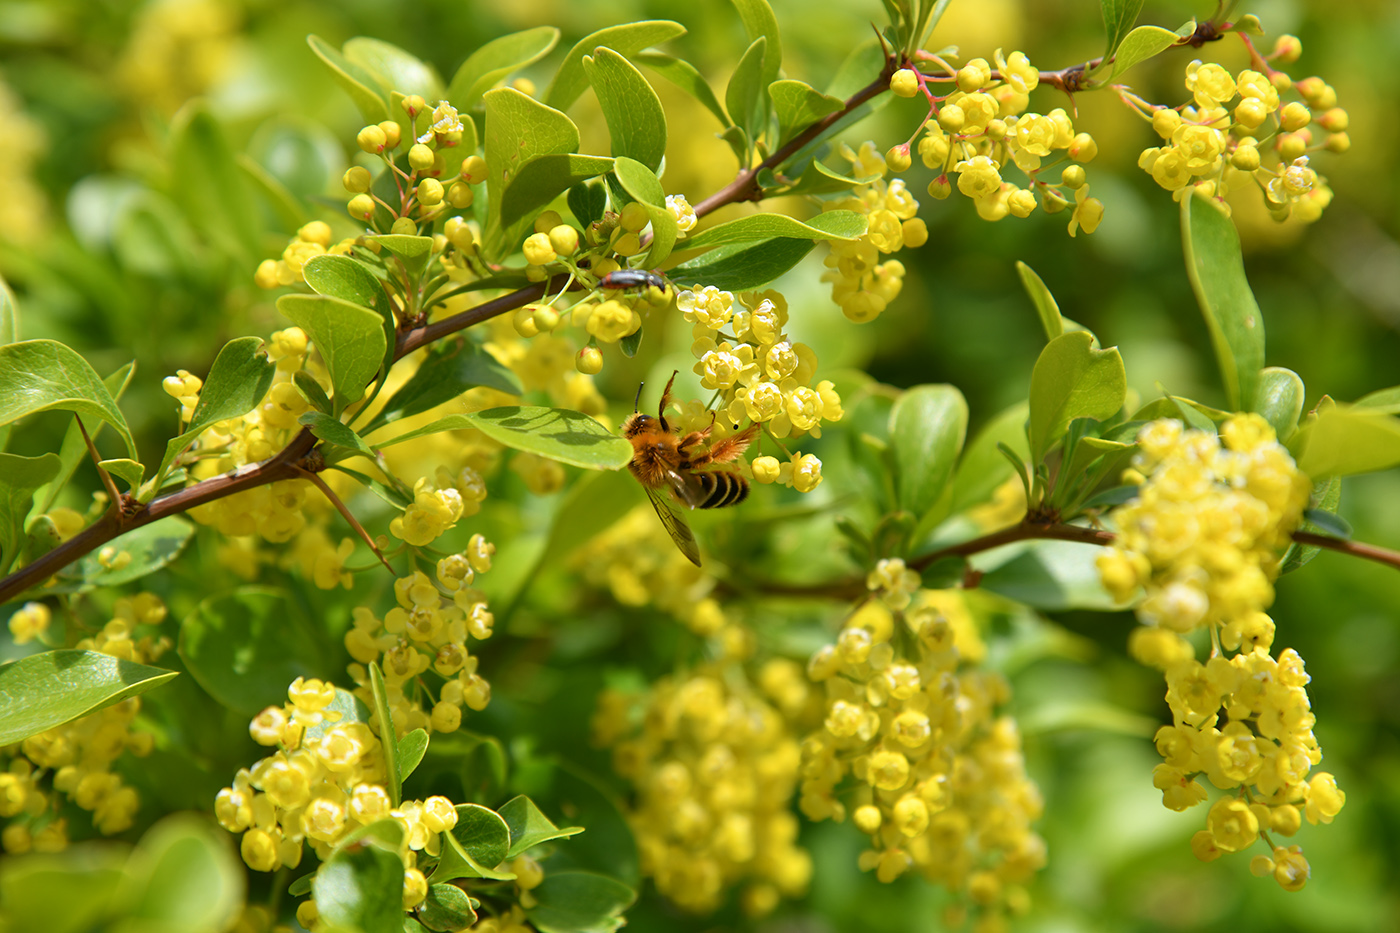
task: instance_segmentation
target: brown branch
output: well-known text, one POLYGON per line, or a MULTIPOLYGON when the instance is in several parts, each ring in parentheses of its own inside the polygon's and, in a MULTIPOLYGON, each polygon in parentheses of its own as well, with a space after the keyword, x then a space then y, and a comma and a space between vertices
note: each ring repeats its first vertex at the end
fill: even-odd
POLYGON ((397 573, 389 563, 380 549, 367 531, 336 493, 315 472, 297 467, 298 475, 314 484, 332 504, 352 528, 367 545, 383 566, 390 572, 391 576, 397 577, 397 573))
POLYGON ((1400 552, 1372 545, 1305 531, 1295 531, 1292 535, 1293 540, 1300 544, 1313 546, 1359 557, 1400 569, 1400 552))

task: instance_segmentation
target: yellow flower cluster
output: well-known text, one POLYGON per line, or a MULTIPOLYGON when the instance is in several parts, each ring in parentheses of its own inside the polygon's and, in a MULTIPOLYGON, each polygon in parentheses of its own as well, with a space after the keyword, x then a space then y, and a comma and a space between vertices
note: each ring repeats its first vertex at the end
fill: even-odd
POLYGON ((430 732, 454 732, 461 724, 463 704, 480 712, 490 701, 490 684, 477 673, 478 658, 469 653, 468 638, 483 640, 491 636, 494 619, 482 594, 471 586, 476 574, 490 571, 495 547, 478 534, 472 537, 466 551, 440 559, 436 568, 437 585, 418 570, 394 583, 397 605, 380 619, 364 606, 354 609, 352 626, 345 635, 345 645, 354 662, 348 670, 357 687, 354 693, 373 707, 367 665, 378 660, 382 666, 394 729, 398 735, 420 728, 430 732), (444 680, 430 713, 424 710, 424 697, 431 699, 420 677, 430 668, 444 680))
POLYGON ((1331 822, 1346 799, 1330 774, 1307 775, 1323 756, 1315 738, 1302 659, 1291 648, 1270 656, 1276 627, 1264 610, 1271 604, 1279 557, 1308 500, 1310 487, 1261 415, 1231 417, 1216 435, 1169 420, 1152 421, 1139 432, 1139 451, 1125 479, 1139 484, 1138 496, 1113 513, 1120 529, 1118 542, 1097 561, 1105 588, 1124 601, 1142 587, 1146 594, 1136 609, 1143 625, 1130 636, 1130 651, 1140 662, 1164 671, 1173 724, 1159 730, 1155 743, 1164 760, 1153 773, 1166 807, 1182 811, 1207 799, 1208 791, 1195 777, 1202 774, 1219 789, 1238 791, 1217 800, 1191 845, 1197 857, 1207 861, 1264 840, 1272 855, 1255 858, 1255 874, 1271 874, 1286 890, 1299 890, 1310 872, 1298 846, 1275 845, 1270 833, 1291 837, 1305 816, 1311 824, 1331 822), (1211 656, 1203 665, 1183 634, 1204 627, 1211 633, 1211 656))
POLYGON ((390 529, 392 534, 414 547, 425 547, 452 527, 462 518, 476 514, 487 494, 485 481, 477 471, 468 466, 462 468, 454 478, 445 468, 439 467, 436 473, 437 486, 429 484, 427 478, 420 478, 414 485, 414 500, 400 515, 391 520, 390 529))
POLYGON ((1103 204, 1090 196, 1083 165, 1097 155, 1097 144, 1089 134, 1075 131, 1071 116, 1061 107, 1044 114, 1027 111, 1030 93, 1039 85, 1039 74, 1023 52, 1014 51, 1009 58, 997 53, 994 65, 978 57, 957 70, 944 66, 957 89, 935 103, 925 135, 917 145, 923 163, 941 174, 928 186, 931 197, 945 199, 953 190, 947 172, 955 172, 958 192, 972 199, 981 218, 994 222, 1009 215, 1025 219, 1040 205, 1048 213, 1058 213, 1071 205, 1062 190, 1074 191, 1074 206, 1068 226, 1071 237, 1080 229, 1092 234, 1103 217, 1103 204), (1003 179, 1001 172, 1011 163, 1031 182, 1026 188, 1003 179), (1068 161, 1055 181, 1047 181, 1040 175, 1068 161))
POLYGON ((1336 107, 1336 92, 1318 77, 1308 78, 1294 86, 1285 72, 1245 69, 1233 75, 1219 64, 1190 63, 1184 81, 1194 100, 1178 109, 1159 107, 1151 113, 1152 126, 1165 145, 1144 150, 1138 163, 1161 187, 1179 194, 1196 188, 1218 198, 1253 182, 1262 192, 1274 220, 1315 221, 1330 202, 1333 193, 1309 165, 1309 154, 1322 150, 1341 153, 1349 148, 1347 111, 1336 107), (1295 91, 1301 100, 1284 103, 1279 92, 1295 91), (1321 143, 1314 145, 1314 128, 1326 135, 1321 143))
POLYGON ((250 734, 261 745, 279 747, 275 753, 238 772, 231 785, 219 791, 214 804, 216 819, 230 832, 241 833, 240 851, 249 868, 266 872, 299 865, 306 844, 324 859, 349 832, 379 820, 392 819, 403 827, 404 908, 412 909, 426 895, 426 881, 416 866, 419 851, 430 857, 440 852, 441 834, 454 828, 458 817, 451 800, 438 796, 393 807, 386 787, 384 748, 365 722, 339 722, 339 714, 327 709, 337 696, 333 684, 299 678, 288 688, 289 703, 264 709, 250 724, 250 734))
POLYGON ((995 708, 1009 700, 1009 688, 1002 676, 975 668, 986 652, 963 596, 957 590, 911 590, 904 568, 891 560, 867 582, 884 597, 866 602, 848 619, 835 643, 816 652, 808 666, 809 677, 825 686, 825 724, 804 740, 800 807, 813 820, 850 818, 872 841, 859 864, 889 883, 911 868, 971 902, 985 922, 993 924, 1006 912, 1021 912, 1029 903, 1023 884, 1045 863, 1045 844, 1030 828, 1043 809, 1040 793, 1026 775, 1019 734, 1013 719, 995 716, 995 708), (837 799, 836 787, 852 777, 855 783, 851 805, 837 799), (892 611, 891 601, 906 608, 892 611))
MULTIPOLYGON (((143 758, 154 748, 154 736, 148 732, 132 731, 131 725, 141 708, 141 698, 133 697, 95 713, 28 738, 0 754, 0 817, 9 820, 0 834, 0 844, 7 853, 62 851, 68 844, 68 819, 61 815, 67 802, 92 813, 92 827, 105 836, 129 829, 141 802, 135 789, 125 785, 112 766, 124 751, 143 758)), ((74 647, 145 664, 152 663, 171 646, 169 638, 148 633, 137 637, 138 627, 156 626, 166 617, 166 607, 158 597, 145 593, 115 601, 114 616, 95 636, 78 641, 74 647)), ((19 610, 26 616, 18 628, 37 634, 48 626, 49 609, 33 602, 19 610)), ((12 617, 11 630, 18 627, 12 617)))
POLYGON ((1137 437, 1139 450, 1124 481, 1140 483, 1137 496, 1112 513, 1119 530, 1117 541, 1097 561, 1103 585, 1119 601, 1128 601, 1141 586, 1147 591, 1137 611, 1144 622, 1183 633, 1208 625, 1237 624, 1271 604, 1279 554, 1307 504, 1311 487, 1262 416, 1252 414, 1233 417, 1221 427, 1219 438, 1210 432, 1184 429, 1181 422, 1165 418, 1144 426, 1137 437))
MULTIPOLYGON (((486 177, 485 161, 481 157, 453 151, 460 143, 464 127, 458 112, 448 101, 440 101, 430 113, 425 99, 415 94, 403 98, 401 105, 414 135, 423 126, 422 134, 404 140, 402 124, 392 119, 362 127, 355 139, 360 151, 383 158, 386 170, 393 173, 400 196, 398 205, 385 202, 371 192, 374 178, 365 166, 354 166, 345 172, 341 183, 352 196, 347 203, 347 212, 356 220, 369 225, 381 206, 394 218, 389 233, 403 235, 419 235, 419 223, 435 221, 449 209, 466 209, 474 203, 475 194, 471 186, 482 183, 486 177), (395 163, 395 152, 407 143, 406 159, 408 172, 395 163)), ((460 224, 444 232, 445 240, 450 240, 464 253, 475 252, 473 231, 460 224)))
POLYGON ((349 255, 355 239, 346 239, 332 245, 332 231, 329 225, 322 221, 312 221, 302 226, 290 241, 279 259, 269 259, 261 261, 254 275, 255 284, 265 289, 294 285, 305 281, 303 270, 306 263, 317 256, 329 254, 338 255, 349 255))
MULTIPOLYGON (((653 879, 659 891, 681 908, 698 914, 721 907, 731 887, 743 883, 742 905, 749 914, 760 915, 771 911, 781 898, 804 894, 812 872, 811 856, 796 844, 798 821, 788 806, 798 779, 801 751, 782 714, 748 683, 740 665, 718 665, 658 681, 640 701, 640 728, 631 728, 634 701, 615 691, 602 694, 594 721, 596 741, 613 748, 616 772, 634 785, 637 799, 630 815, 640 852, 643 872, 653 879)), ((767 678, 780 690, 793 684, 805 692, 799 668, 791 667, 767 678)))
POLYGON ((854 241, 832 241, 822 279, 832 283, 832 296, 848 319, 863 324, 876 318, 901 291, 906 268, 895 258, 881 262, 881 256, 891 255, 906 247, 918 248, 928 240, 926 224, 916 216, 919 205, 901 178, 883 181, 889 167, 872 143, 866 141, 857 152, 842 144, 841 153, 852 163, 855 174, 871 181, 855 187, 852 197, 823 203, 823 210, 851 210, 867 215, 867 232, 854 241))

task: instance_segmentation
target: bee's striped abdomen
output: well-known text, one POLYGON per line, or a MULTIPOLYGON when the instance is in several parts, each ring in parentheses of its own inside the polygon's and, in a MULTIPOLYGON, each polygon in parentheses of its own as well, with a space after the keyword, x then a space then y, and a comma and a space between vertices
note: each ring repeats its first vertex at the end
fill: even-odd
POLYGON ((726 471, 698 472, 693 474, 699 482, 704 496, 695 504, 696 508, 715 508, 735 505, 741 502, 747 497, 749 489, 747 480, 739 474, 726 471))

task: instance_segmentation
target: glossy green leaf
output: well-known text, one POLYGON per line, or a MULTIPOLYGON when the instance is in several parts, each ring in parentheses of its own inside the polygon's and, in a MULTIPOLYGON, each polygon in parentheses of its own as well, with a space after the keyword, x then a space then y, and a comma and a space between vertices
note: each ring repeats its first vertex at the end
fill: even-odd
POLYGON ((548 873, 542 883, 532 891, 536 903, 527 913, 529 920, 542 933, 586 933, 593 930, 614 928, 622 913, 636 899, 636 891, 615 878, 589 871, 567 870, 548 873))
POLYGON ((437 931, 455 931, 466 930, 476 922, 477 916, 471 905, 471 899, 461 888, 450 884, 434 884, 429 887, 424 903, 416 910, 420 920, 427 929, 437 931))
POLYGON ((73 589, 85 591, 98 587, 116 586, 132 582, 163 568, 177 558, 194 534, 194 524, 177 514, 133 530, 112 540, 99 551, 85 556, 74 566, 82 582, 75 587, 59 586, 58 590, 73 589), (125 553, 131 558, 120 567, 104 568, 99 558, 109 547, 114 555, 125 553))
MULTIPOLYGON (((1183 35, 1181 31, 1175 32, 1155 25, 1144 25, 1134 29, 1126 35, 1117 51, 1108 80, 1112 81, 1132 67, 1157 55, 1169 48, 1183 35)), ((1190 20, 1184 28, 1188 36, 1195 29, 1195 20, 1190 20)))
POLYGON ((579 146, 579 130, 566 115, 512 88, 498 88, 485 93, 486 120, 485 127, 485 160, 495 168, 487 178, 488 214, 483 244, 491 258, 500 258, 515 250, 529 221, 527 216, 506 224, 501 217, 502 196, 526 164, 542 155, 575 153, 579 146))
POLYGON ((0 744, 9 745, 148 691, 176 677, 177 672, 136 663, 94 651, 64 649, 35 654, 0 666, 0 744))
POLYGON ((325 361, 332 381, 334 409, 337 413, 361 398, 368 383, 382 366, 386 345, 381 315, 364 307, 340 299, 317 295, 283 295, 277 302, 278 309, 308 334, 325 361))
POLYGON ((961 393, 951 385, 922 385, 906 390, 894 404, 889 417, 889 434, 899 506, 919 518, 927 514, 943 495, 965 440, 968 416, 967 404, 961 393))
POLYGON ((1070 422, 1078 418, 1106 419, 1120 410, 1126 396, 1126 375, 1118 349, 1101 350, 1093 348, 1093 336, 1083 330, 1064 334, 1050 341, 1040 355, 1033 370, 1030 389, 1029 430, 1030 448, 1033 462, 1040 462, 1051 448, 1064 434, 1070 422))
POLYGON ((37 457, 30 457, 0 452, 0 573, 6 572, 15 562, 25 537, 25 523, 35 497, 35 492, 54 480, 61 470, 62 462, 57 454, 47 453, 37 457))
POLYGON ((1024 400, 1003 411, 982 427, 966 447, 957 467, 954 479, 950 510, 955 513, 989 500, 996 489, 1014 474, 1010 464, 998 450, 998 443, 1009 447, 1022 463, 1030 459, 1025 427, 1028 416, 1028 405, 1024 400))
POLYGON ((1255 410, 1268 420, 1280 441, 1286 443, 1297 428, 1304 403, 1305 389, 1301 378, 1291 370, 1279 367, 1268 367, 1262 370, 1255 410))
POLYGON ((269 706, 285 703, 287 686, 300 676, 331 679, 332 665, 327 661, 325 643, 311 631, 303 615, 283 592, 270 588, 250 586, 203 600, 180 626, 179 653, 191 675, 207 693, 223 705, 249 718, 269 706))
POLYGON ((746 33, 751 41, 763 37, 765 45, 765 55, 760 78, 760 86, 765 88, 778 78, 782 60, 782 52, 779 29, 776 17, 767 0, 732 0, 745 27, 746 33))
POLYGON ((1301 448, 1297 461, 1299 468, 1315 481, 1334 476, 1343 476, 1378 471, 1400 464, 1400 418, 1370 410, 1351 407, 1334 406, 1321 410, 1316 419, 1300 429, 1297 441, 1301 448))
POLYGON ((1353 408, 1370 410, 1382 414, 1400 414, 1400 385, 1370 393, 1354 403, 1353 408))
POLYGON ((98 464, 102 469, 124 481, 133 495, 140 487, 144 474, 145 467, 139 462, 126 458, 102 459, 98 464))
POLYGON ((685 34, 686 28, 677 22, 666 20, 646 20, 602 29, 586 36, 573 46, 564 58, 544 98, 546 105, 561 110, 568 109, 588 85, 582 61, 585 56, 593 54, 596 48, 604 46, 624 56, 630 56, 639 51, 685 34))
POLYGON ((449 430, 476 429, 506 446, 588 469, 620 469, 631 461, 632 449, 629 442, 613 434, 597 421, 577 411, 530 406, 522 407, 511 406, 489 409, 473 413, 449 415, 416 430, 384 442, 380 447, 386 447, 418 437, 449 430))
POLYGON ((655 174, 648 167, 637 161, 626 157, 617 157, 613 169, 614 176, 629 195, 646 209, 652 228, 652 242, 644 263, 647 268, 657 268, 669 256, 679 234, 675 218, 666 207, 664 189, 655 174))
POLYGON ((462 846, 464 851, 482 866, 493 869, 500 865, 507 857, 511 841, 509 826, 497 812, 475 804, 463 804, 456 807, 458 818, 452 834, 462 846))
POLYGON ((257 203, 222 128, 201 101, 186 105, 175 117, 170 132, 171 196, 184 209, 186 216, 199 219, 202 232, 233 257, 250 261, 260 252, 262 228, 257 203))
POLYGON ((659 52, 642 52, 633 56, 634 60, 643 65, 692 96, 715 116, 722 126, 728 126, 731 122, 704 76, 690 62, 659 52))
POLYGON ((1052 340, 1064 333, 1064 323, 1054 297, 1037 274, 1024 262, 1018 261, 1015 266, 1023 286, 1035 307, 1048 341, 1052 340))
MULTIPOLYGON (((96 442, 107 422, 89 418, 87 422, 82 420, 82 415, 76 415, 66 431, 58 452, 61 466, 56 476, 35 493, 31 516, 36 516, 50 509, 80 463, 90 458, 79 423, 85 427, 90 438, 96 442)), ((121 367, 105 378, 103 382, 114 400, 120 402, 134 374, 135 363, 131 362, 121 367)), ((0 448, 3 448, 4 429, 0 429, 0 448)))
POLYGON ((108 423, 118 432, 131 459, 139 456, 126 420, 104 382, 82 356, 64 344, 41 338, 0 346, 0 384, 6 388, 0 395, 0 428, 36 412, 56 409, 73 411, 108 423))
POLYGON ((496 38, 476 49, 457 70, 447 91, 447 99, 463 114, 470 110, 497 81, 539 60, 553 49, 561 32, 553 26, 541 26, 496 38))
POLYGON ((331 415, 318 411, 308 411, 298 418, 299 423, 310 428, 313 435, 326 443, 374 460, 376 453, 360 436, 355 430, 331 415))
POLYGON ((502 226, 511 227, 524 220, 531 220, 561 193, 611 170, 615 162, 612 158, 564 153, 539 156, 523 166, 504 193, 500 209, 502 226))
POLYGON ((619 349, 626 358, 634 358, 639 350, 644 334, 644 328, 639 328, 631 334, 625 336, 618 343, 619 349))
POLYGON ((401 802, 401 780, 397 764, 398 760, 397 737, 390 706, 387 690, 382 671, 377 662, 371 661, 368 666, 368 672, 372 695, 372 707, 375 721, 379 723, 379 732, 384 760, 386 779, 386 788, 392 807, 398 807, 401 802))
POLYGON ((821 93, 804 82, 791 79, 781 79, 768 86, 768 93, 779 122, 779 143, 784 142, 813 123, 831 114, 840 112, 845 106, 843 99, 821 93))
POLYGON ((145 833, 125 865, 125 876, 120 895, 121 913, 130 918, 122 930, 214 931, 231 929, 243 912, 247 869, 233 851, 224 832, 194 813, 170 815, 145 833))
POLYGON ((522 795, 515 797, 499 808, 499 814, 508 826, 510 834, 510 846, 506 858, 512 858, 543 842, 569 837, 584 831, 584 827, 558 827, 543 814, 530 798, 522 795))
POLYGON ((349 256, 337 255, 320 255, 314 257, 303 266, 303 273, 307 285, 320 295, 339 299, 368 308, 388 312, 387 300, 383 282, 378 278, 361 262, 349 256))
POLYGON ((758 213, 716 225, 687 240, 684 249, 705 249, 733 243, 747 243, 778 238, 819 239, 846 241, 854 240, 866 232, 867 216, 854 211, 832 210, 815 216, 805 223, 785 215, 773 213, 758 213))
POLYGON ((410 732, 398 740, 396 747, 397 767, 400 783, 408 778, 418 766, 427 750, 429 743, 429 737, 426 731, 420 728, 410 732))
POLYGON ((1264 364, 1264 322, 1244 272, 1239 237, 1231 219, 1208 198, 1197 195, 1181 200, 1182 234, 1188 274, 1211 335, 1230 406, 1233 410, 1250 411, 1255 409, 1260 371, 1264 364))
POLYGON ((402 48, 382 40, 366 37, 356 37, 348 40, 341 49, 344 58, 366 70, 376 78, 379 85, 406 95, 419 94, 430 102, 436 102, 446 96, 442 82, 433 68, 402 48))
POLYGON ((736 125, 747 133, 750 140, 754 139, 762 129, 764 111, 761 94, 766 85, 764 81, 764 59, 766 39, 758 37, 748 48, 735 67, 725 91, 725 107, 736 125))
POLYGON ((378 123, 390 118, 386 104, 386 89, 380 87, 374 75, 347 59, 336 49, 315 35, 309 35, 307 41, 312 50, 330 70, 334 79, 349 96, 360 112, 366 123, 378 123))
POLYGON ((342 847, 322 865, 311 885, 321 923, 333 929, 396 933, 403 928, 404 915, 403 901, 404 865, 397 853, 377 845, 342 847))
POLYGON ((1111 57, 1132 29, 1140 13, 1145 0, 1100 0, 1101 10, 1106 32, 1107 40, 1104 57, 1111 57))
POLYGON ((762 287, 796 266, 815 246, 815 241, 804 239, 777 239, 753 243, 722 246, 681 264, 669 271, 668 275, 676 284, 697 286, 712 285, 723 290, 740 291, 762 287))
POLYGON ((1063 611, 1071 609, 1087 609, 1103 611, 1121 608, 1102 586, 1095 561, 1103 549, 1093 545, 1070 542, 1040 540, 1012 546, 970 558, 972 568, 984 571, 978 587, 1045 611, 1063 611))
POLYGON ((456 837, 449 833, 443 835, 439 861, 429 878, 430 883, 442 883, 463 878, 482 878, 492 880, 511 880, 516 877, 513 872, 495 870, 480 863, 467 853, 456 837))
POLYGON ((418 276, 422 274, 431 256, 433 245, 432 237, 412 235, 388 234, 364 237, 366 241, 377 243, 398 259, 402 261, 411 276, 418 276))
POLYGON ((320 382, 306 370, 297 370, 293 375, 293 383, 314 410, 328 414, 334 409, 320 382))
POLYGON ((271 362, 260 338, 249 336, 228 341, 217 355, 205 380, 187 430, 169 441, 156 475, 163 475, 181 452, 205 430, 223 420, 240 417, 255 408, 267 393, 276 370, 275 364, 271 362))
POLYGON ((387 424, 425 412, 455 398, 472 387, 483 386, 514 395, 522 395, 524 390, 517 375, 488 352, 469 340, 443 341, 434 346, 415 374, 396 391, 361 433, 367 434, 387 424))
POLYGON ((638 69, 623 56, 606 47, 598 47, 591 56, 583 57, 584 70, 596 95, 610 132, 612 155, 632 158, 656 172, 659 168, 666 153, 667 133, 666 113, 658 96, 638 69))
POLYGON ((603 218, 607 204, 607 194, 605 186, 599 183, 581 183, 570 187, 567 198, 568 207, 581 227, 585 227, 603 218))

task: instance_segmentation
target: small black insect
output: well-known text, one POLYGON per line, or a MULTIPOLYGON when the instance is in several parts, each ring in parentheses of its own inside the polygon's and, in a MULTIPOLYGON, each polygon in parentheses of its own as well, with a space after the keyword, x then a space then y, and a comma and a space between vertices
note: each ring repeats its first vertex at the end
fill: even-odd
POLYGON ((619 269, 606 274, 599 280, 599 287, 606 289, 622 289, 646 287, 654 287, 665 291, 667 284, 666 279, 660 273, 634 269, 619 269))

